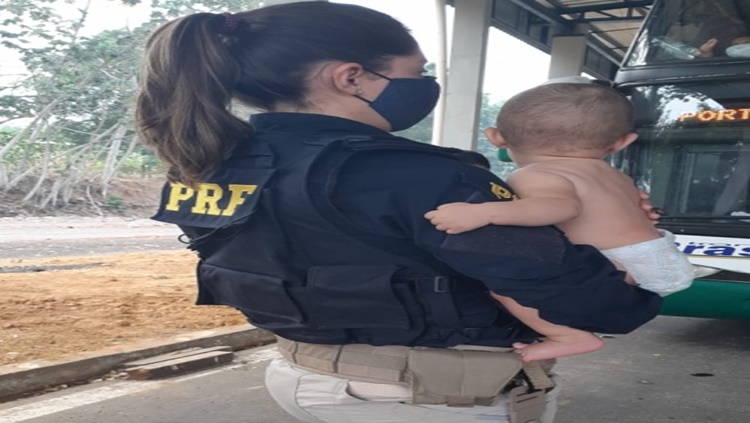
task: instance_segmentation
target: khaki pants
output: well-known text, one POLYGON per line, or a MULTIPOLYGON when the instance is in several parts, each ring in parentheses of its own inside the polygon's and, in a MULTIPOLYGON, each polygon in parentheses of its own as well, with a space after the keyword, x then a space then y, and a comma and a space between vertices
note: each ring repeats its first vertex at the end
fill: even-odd
MULTIPOLYGON (((385 392, 392 391, 392 386, 372 389, 374 395, 359 393, 355 397, 350 392, 349 380, 311 372, 294 367, 285 360, 277 359, 270 363, 266 371, 266 386, 274 400, 287 412, 303 422, 314 423, 444 423, 492 422, 503 423, 509 422, 506 397, 501 396, 493 406, 457 407, 448 407, 444 405, 416 405, 405 403, 411 400, 409 396, 391 396, 377 395, 378 391, 385 392)), ((556 400, 561 388, 559 376, 552 376, 557 386, 547 394, 547 404, 542 423, 552 423, 556 410, 556 400)), ((361 385, 357 385, 357 392, 363 392, 361 385)))

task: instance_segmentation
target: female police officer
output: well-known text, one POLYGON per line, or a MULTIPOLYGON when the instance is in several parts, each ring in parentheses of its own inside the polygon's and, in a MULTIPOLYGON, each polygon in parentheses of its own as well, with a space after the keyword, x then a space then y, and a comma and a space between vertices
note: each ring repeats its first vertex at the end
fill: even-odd
POLYGON ((533 366, 523 369, 516 355, 501 348, 536 336, 500 308, 488 295, 488 289, 538 309, 545 320, 591 331, 625 333, 652 319, 661 305, 657 296, 623 283, 621 276, 593 247, 570 245, 556 229, 488 226, 462 235, 445 235, 421 216, 441 203, 513 200, 512 191, 491 173, 470 164, 463 153, 393 137, 388 131, 405 129, 425 117, 434 106, 440 90, 434 79, 423 75, 425 59, 414 39, 399 22, 378 12, 356 6, 323 2, 305 2, 271 6, 233 15, 202 13, 177 19, 156 30, 149 43, 136 116, 141 135, 167 165, 169 181, 156 219, 180 225, 200 257, 198 273, 200 304, 226 304, 241 310, 253 324, 278 334, 282 359, 270 364, 266 382, 273 397, 291 414, 304 421, 463 422, 478 418, 520 422, 553 421, 555 389, 533 366), (266 111, 246 123, 226 111, 233 99, 266 111))

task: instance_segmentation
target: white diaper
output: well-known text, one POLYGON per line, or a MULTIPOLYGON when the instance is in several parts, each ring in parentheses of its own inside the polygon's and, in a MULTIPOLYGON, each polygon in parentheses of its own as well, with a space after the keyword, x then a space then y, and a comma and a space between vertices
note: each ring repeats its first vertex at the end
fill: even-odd
POLYGON ((622 266, 642 288, 655 292, 663 296, 686 289, 690 286, 694 278, 693 267, 683 253, 676 248, 674 235, 668 231, 658 230, 663 236, 660 238, 635 244, 601 251, 606 257, 622 266))
POLYGON ((737 58, 746 58, 750 57, 750 44, 742 44, 738 45, 731 46, 726 48, 726 52, 727 56, 737 58))

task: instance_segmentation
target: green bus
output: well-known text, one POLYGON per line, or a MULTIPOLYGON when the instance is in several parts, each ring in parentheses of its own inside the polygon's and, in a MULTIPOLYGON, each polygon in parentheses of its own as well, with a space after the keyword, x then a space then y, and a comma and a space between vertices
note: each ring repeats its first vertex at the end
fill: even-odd
POLYGON ((611 158, 612 164, 633 177, 640 188, 651 193, 652 203, 665 211, 659 226, 676 234, 679 247, 698 268, 698 276, 691 289, 666 297, 663 314, 715 318, 750 318, 750 24, 750 0, 657 0, 631 46, 615 79, 615 87, 631 98, 636 110, 636 130, 640 135, 639 140, 625 151, 611 158))

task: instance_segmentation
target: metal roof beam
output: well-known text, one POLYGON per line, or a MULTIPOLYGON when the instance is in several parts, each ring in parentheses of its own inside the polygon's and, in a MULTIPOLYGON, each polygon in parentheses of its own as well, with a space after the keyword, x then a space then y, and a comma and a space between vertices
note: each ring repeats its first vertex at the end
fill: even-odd
POLYGON ((645 12, 640 8, 628 8, 624 16, 613 13, 610 13, 606 11, 597 11, 585 12, 571 15, 572 17, 571 21, 578 22, 596 22, 638 20, 644 19, 647 12, 645 12))
POLYGON ((555 12, 562 14, 569 14, 593 12, 621 9, 630 8, 628 9, 650 6, 654 3, 654 0, 626 0, 619 2, 614 2, 603 4, 584 6, 563 7, 555 9, 555 12))
POLYGON ((543 19, 552 24, 556 29, 560 29, 569 34, 573 34, 574 30, 570 23, 570 21, 563 18, 560 15, 556 10, 545 7, 535 1, 531 2, 522 0, 510 0, 510 2, 523 9, 543 19))
MULTIPOLYGON (((609 44, 614 47, 605 47, 605 44, 601 44, 601 46, 613 52, 607 55, 612 61, 618 64, 622 61, 624 55, 614 53, 614 49, 615 50, 620 50, 623 52, 627 50, 628 46, 618 46, 618 42, 608 34, 615 31, 603 31, 596 27, 592 26, 590 30, 590 36, 595 39, 598 38, 609 44)), ((624 30, 632 30, 629 28, 627 29, 621 29, 624 30)))
MULTIPOLYGON (((492 21, 494 26, 521 39, 539 49, 549 53, 551 45, 551 37, 562 35, 574 35, 591 31, 597 35, 591 34, 588 41, 588 47, 584 64, 586 71, 601 78, 612 79, 623 57, 622 50, 626 47, 620 47, 617 41, 595 26, 595 22, 638 21, 637 14, 642 11, 641 7, 650 5, 654 1, 623 1, 606 5, 598 4, 600 10, 581 11, 576 15, 571 15, 576 19, 567 19, 559 13, 566 8, 557 7, 560 3, 554 0, 546 0, 556 8, 545 6, 537 0, 493 0, 492 21), (620 15, 606 12, 627 8, 627 13, 620 15), (585 18, 588 14, 594 21, 585 18)), ((448 0, 451 4, 457 0, 448 0)))
POLYGON ((547 21, 543 20, 532 12, 521 8, 513 3, 505 0, 496 0, 493 6, 492 25, 523 40, 533 46, 545 52, 549 53, 550 28, 556 27, 547 21))
POLYGON ((583 18, 573 19, 569 22, 578 23, 587 23, 610 22, 639 22, 643 20, 643 17, 630 17, 624 16, 626 17, 611 17, 589 18, 583 18))

